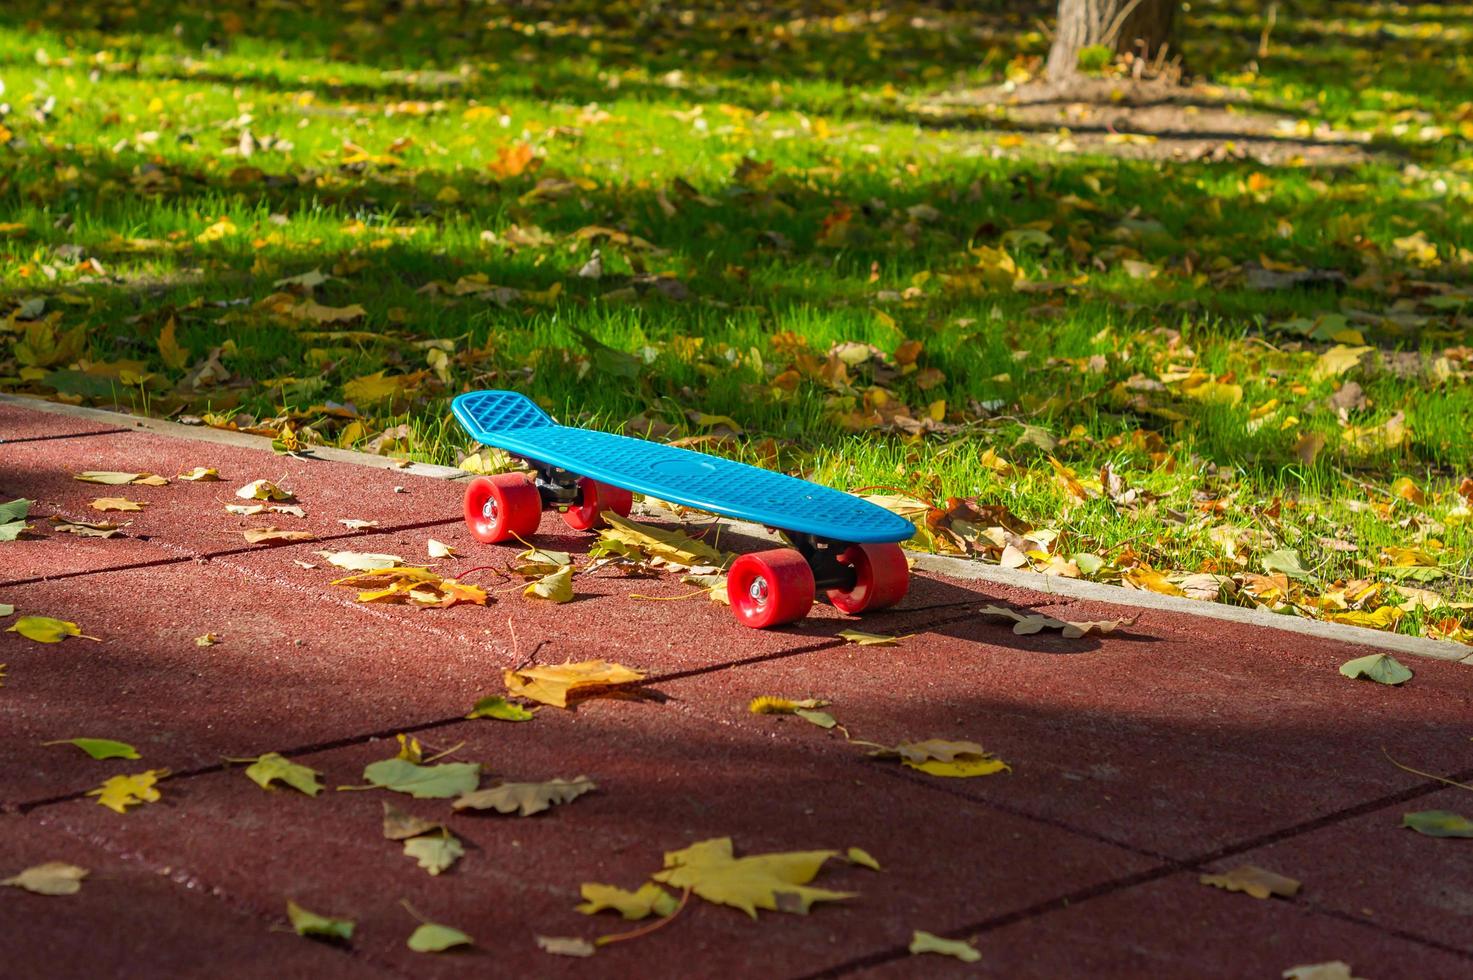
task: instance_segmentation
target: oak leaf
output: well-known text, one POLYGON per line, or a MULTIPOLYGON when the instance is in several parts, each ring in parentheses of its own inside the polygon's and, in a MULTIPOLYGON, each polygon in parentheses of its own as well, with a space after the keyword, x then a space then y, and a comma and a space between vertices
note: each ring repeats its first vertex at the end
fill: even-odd
POLYGON ((504 782, 496 786, 468 793, 455 800, 451 805, 455 810, 470 809, 493 809, 502 814, 516 813, 521 816, 528 816, 551 809, 555 805, 567 803, 596 788, 596 783, 582 775, 571 780, 557 778, 543 783, 517 782, 504 782))
POLYGON ((504 681, 509 694, 561 708, 567 708, 568 699, 596 694, 611 686, 641 682, 646 676, 643 672, 601 660, 586 661, 505 670, 504 681))
POLYGON ((758 909, 806 914, 814 902, 849 899, 856 894, 809 887, 826 860, 837 855, 838 851, 824 850, 761 854, 735 858, 732 839, 728 837, 699 842, 679 851, 667 852, 664 860, 665 868, 651 877, 677 888, 690 888, 694 894, 712 903, 728 905, 742 910, 755 919, 758 909))

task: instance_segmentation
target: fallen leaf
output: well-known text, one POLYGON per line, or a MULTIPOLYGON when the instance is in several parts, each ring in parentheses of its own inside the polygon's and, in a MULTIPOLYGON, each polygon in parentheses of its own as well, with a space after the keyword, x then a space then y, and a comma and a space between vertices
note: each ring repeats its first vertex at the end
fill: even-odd
POLYGON ((837 726, 837 721, 831 714, 822 711, 807 709, 798 709, 792 714, 818 727, 825 729, 831 729, 837 726))
POLYGON ((375 520, 353 519, 339 519, 339 523, 351 530, 358 530, 375 527, 379 526, 379 522, 375 520))
POLYGON ((881 758, 899 758, 905 766, 933 775, 963 778, 988 775, 1011 770, 1010 766, 987 751, 975 742, 931 739, 915 743, 903 742, 894 748, 880 747, 869 754, 881 758))
POLYGON ((982 958, 981 954, 975 947, 964 941, 946 939, 922 930, 915 930, 908 948, 909 952, 914 955, 931 953, 950 956, 968 963, 976 962, 982 958))
POLYGON ((851 863, 876 871, 883 871, 877 860, 866 851, 857 847, 851 847, 846 851, 845 856, 851 863))
POLYGON ((238 498, 284 502, 294 500, 294 495, 290 492, 285 490, 268 480, 263 479, 254 481, 236 490, 235 494, 238 498))
POLYGON ((187 473, 179 474, 178 479, 191 482, 217 482, 221 479, 216 469, 200 466, 194 468, 187 473))
POLYGON ((416 928, 407 941, 407 946, 414 951, 424 953, 440 952, 454 947, 474 945, 474 941, 466 933, 448 926, 432 923, 423 923, 416 928))
POLYGON ((679 531, 674 531, 630 521, 607 511, 604 516, 607 526, 600 531, 600 542, 612 545, 617 553, 626 554, 631 550, 656 564, 663 564, 678 568, 691 568, 705 566, 723 567, 731 560, 731 556, 679 531))
POLYGON ((1340 667, 1340 673, 1348 678, 1357 679, 1363 677, 1381 684, 1396 686, 1413 678, 1413 672, 1388 654, 1373 654, 1347 662, 1340 667))
POLYGON ((895 636, 869 633, 851 629, 847 629, 839 632, 838 636, 853 644, 864 646, 893 646, 898 645, 899 640, 909 638, 909 635, 903 636, 895 636))
POLYGON ((605 910, 618 911, 624 919, 633 921, 642 919, 651 915, 668 916, 679 906, 679 900, 655 883, 646 882, 637 891, 631 892, 614 886, 592 883, 583 883, 580 891, 584 902, 576 906, 576 910, 589 916, 605 910))
POLYGON ((528 597, 546 599, 559 604, 569 602, 573 599, 572 582, 572 567, 565 566, 538 579, 530 584, 523 590, 523 594, 528 597))
POLYGON ((14 876, 0 881, 0 885, 20 888, 39 895, 57 896, 74 894, 80 891, 82 880, 89 874, 88 870, 63 862, 47 862, 26 869, 14 876))
POLYGON ((434 539, 429 539, 427 544, 428 556, 432 559, 439 559, 453 556, 456 553, 454 548, 439 541, 434 539))
POLYGON ((1358 365, 1362 357, 1374 348, 1367 346, 1349 346, 1341 344, 1331 348, 1320 355, 1311 371, 1311 377, 1315 380, 1321 380, 1343 374, 1358 365))
POLYGON ((586 940, 575 937, 551 937, 536 935, 535 940, 540 948, 546 952, 551 954, 578 957, 591 957, 597 952, 596 947, 586 940))
POLYGON ((399 809, 386 799, 383 803, 383 836, 391 840, 403 840, 431 832, 445 829, 443 823, 426 819, 399 809))
POLYGON ((1309 572, 1303 568, 1298 553, 1292 549, 1280 549, 1268 553, 1260 559, 1261 566, 1269 574, 1283 574, 1296 579, 1309 578, 1309 572))
POLYGON ((43 616, 22 616, 5 631, 15 632, 35 642, 48 643, 59 643, 66 637, 85 637, 76 623, 65 621, 43 616))
POLYGON ((32 528, 25 520, 34 501, 22 498, 0 504, 0 541, 15 541, 21 533, 32 528))
POLYGON ((1026 614, 1014 609, 989 604, 979 610, 981 614, 1008 618, 1014 620, 1013 632, 1018 635, 1031 635, 1046 629, 1059 629, 1063 638, 1070 639, 1081 638, 1091 634, 1106 635, 1123 625, 1134 624, 1135 618, 1095 621, 1064 621, 1040 614, 1026 614))
POLYGON ((86 795, 99 797, 98 803, 121 814, 125 813, 128 807, 147 802, 155 802, 162 797, 154 785, 169 774, 169 769, 159 769, 128 775, 120 775, 109 778, 98 788, 87 792, 86 795))
POLYGON ((1283 980, 1360 980, 1353 976, 1350 965, 1339 960, 1291 967, 1281 974, 1283 980))
POLYGON ((1301 882, 1253 865, 1242 865, 1223 874, 1204 874, 1199 877, 1199 883, 1224 889, 1231 892, 1242 892, 1261 900, 1274 895, 1287 898, 1297 894, 1301 882))
POLYGON ((404 559, 396 555, 371 553, 361 553, 349 551, 319 551, 315 553, 325 558, 329 564, 351 571, 370 571, 397 567, 403 564, 404 559))
POLYGON ((1167 580, 1160 572, 1144 567, 1137 567, 1122 572, 1121 578, 1123 586, 1152 591, 1161 594, 1185 597, 1186 593, 1180 588, 1167 580))
POLYGON ((118 741, 106 739, 80 737, 76 738, 43 742, 44 746, 69 744, 77 747, 96 760, 102 760, 115 758, 130 759, 137 759, 141 758, 134 746, 118 741))
POLYGON ((593 695, 601 692, 609 686, 636 683, 643 680, 646 676, 643 672, 601 660, 592 660, 558 665, 529 667, 504 671, 504 681, 509 694, 561 708, 567 708, 568 699, 593 695))
POLYGON ((357 600, 364 603, 383 602, 391 603, 408 602, 422 607, 449 608, 461 603, 485 605, 487 601, 485 590, 453 579, 446 579, 424 567, 397 567, 372 570, 335 581, 331 584, 356 587, 375 586, 358 594, 357 600))
POLYGON ((468 719, 489 718, 506 721, 519 722, 532 720, 535 716, 534 712, 501 696, 497 695, 480 699, 473 707, 471 712, 464 717, 468 719))
MULTIPOLYGON (((48 519, 54 524, 53 530, 59 533, 73 534, 82 537, 111 538, 121 533, 123 525, 114 524, 106 522, 91 522, 77 521, 54 515, 48 519)), ((4 533, 5 527, 0 526, 0 540, 5 540, 4 533)))
POLYGON ((289 900, 287 910, 289 920, 297 935, 302 936, 346 941, 351 939, 355 925, 353 920, 324 916, 310 911, 298 905, 295 901, 289 900))
POLYGON ((732 838, 719 838, 699 842, 679 851, 667 852, 664 859, 665 868, 651 877, 677 888, 686 888, 707 901, 741 909, 755 920, 758 909, 806 914, 814 902, 849 899, 856 894, 808 887, 826 860, 839 852, 828 850, 761 854, 735 859, 732 838))
POLYGON ((315 540, 316 536, 312 533, 307 531, 279 529, 273 526, 245 529, 242 533, 247 543, 252 544, 267 542, 294 542, 315 540))
POLYGON ((502 814, 516 813, 521 816, 528 816, 551 809, 552 806, 567 803, 596 788, 596 784, 584 775, 570 780, 558 778, 542 783, 519 782, 504 782, 496 786, 468 793, 451 803, 454 810, 471 809, 481 810, 493 809, 502 814))
POLYGON ((448 798, 462 796, 475 790, 480 778, 480 766, 476 763, 447 763, 432 765, 419 765, 401 758, 392 758, 369 764, 364 770, 363 776, 368 782, 385 789, 408 794, 416 798, 448 798))
POLYGON ((316 797, 323 789, 318 779, 319 773, 310 767, 292 762, 276 752, 269 752, 258 757, 243 773, 263 789, 271 789, 271 784, 277 779, 309 796, 316 797))
POLYGON ((464 848, 460 841, 447 830, 441 829, 441 833, 414 837, 404 841, 404 854, 417 860, 420 867, 426 870, 431 876, 436 876, 451 867, 464 853, 464 848))
POLYGON ((95 499, 89 503, 90 507, 101 512, 117 511, 128 512, 142 511, 147 503, 134 501, 124 498, 108 497, 95 499))
POLYGON ((1431 837, 1452 838, 1473 838, 1473 819, 1445 810, 1431 810, 1404 813, 1402 827, 1412 829, 1417 832, 1431 837))
POLYGON ((145 472, 85 471, 74 476, 74 480, 111 485, 118 485, 137 484, 155 486, 167 485, 169 481, 166 478, 145 472))
POLYGON ((218 634, 208 632, 195 638, 196 645, 202 647, 212 646, 218 642, 220 638, 218 634))

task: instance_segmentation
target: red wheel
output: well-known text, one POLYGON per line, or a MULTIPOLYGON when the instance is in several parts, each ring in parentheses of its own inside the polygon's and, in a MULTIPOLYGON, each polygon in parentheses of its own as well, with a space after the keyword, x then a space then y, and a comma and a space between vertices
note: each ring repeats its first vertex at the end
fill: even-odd
POLYGON ((908 588, 909 570, 903 551, 898 544, 853 544, 836 557, 839 563, 854 567, 857 582, 850 590, 831 589, 827 591, 828 600, 840 611, 851 615, 892 606, 903 598, 908 588))
POLYGON ((792 622, 805 616, 814 602, 815 584, 812 570, 802 555, 794 549, 775 549, 739 556, 728 571, 728 598, 738 621, 753 628, 765 628, 792 622))
POLYGON ((590 531, 603 526, 602 513, 611 511, 621 517, 627 517, 633 506, 633 497, 630 491, 610 485, 597 482, 585 477, 579 479, 580 503, 569 507, 563 512, 563 519, 573 530, 590 531))
POLYGON ((472 479, 467 487, 464 500, 465 519, 473 536, 483 543, 494 543, 510 539, 515 536, 528 537, 536 532, 540 522, 542 503, 538 489, 521 474, 510 473, 472 479))

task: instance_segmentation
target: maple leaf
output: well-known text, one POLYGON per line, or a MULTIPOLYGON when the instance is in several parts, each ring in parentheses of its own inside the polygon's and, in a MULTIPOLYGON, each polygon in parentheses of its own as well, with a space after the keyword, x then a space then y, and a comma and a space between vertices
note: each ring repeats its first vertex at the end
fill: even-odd
POLYGON ((442 827, 438 835, 417 836, 404 841, 404 854, 417 860, 420 867, 426 870, 431 876, 436 876, 451 867, 465 852, 460 840, 442 827))
POLYGON ((1254 865, 1243 865, 1222 874, 1204 874, 1199 877, 1199 882, 1233 892, 1243 892, 1257 899, 1263 900, 1275 895, 1288 898, 1296 894, 1300 887, 1300 882, 1254 865))
POLYGON ((706 840, 664 855, 665 869, 651 876, 656 880, 678 888, 688 888, 699 897, 716 904, 728 905, 742 910, 755 919, 758 909, 806 914, 814 902, 849 899, 857 894, 808 887, 827 859, 837 855, 838 851, 826 850, 760 854, 741 858, 734 857, 733 841, 729 837, 706 840))
POLYGON ((546 599, 559 604, 569 602, 573 600, 572 579, 572 567, 565 566, 534 581, 523 590, 523 594, 528 597, 546 599))
POLYGON ((916 743, 904 742, 893 748, 880 747, 869 754, 881 758, 899 758, 905 766, 933 775, 949 777, 969 777, 990 775, 999 772, 1011 772, 1011 767, 988 752, 979 744, 967 741, 952 741, 937 739, 931 739, 916 743))
POLYGON ((646 882, 636 891, 632 892, 609 885, 590 883, 581 884, 580 892, 584 902, 576 906, 576 910, 589 916, 605 910, 618 911, 625 920, 637 921, 651 915, 668 916, 679 906, 679 901, 663 888, 651 882, 646 882))
POLYGON ((126 498, 110 497, 95 499, 89 503, 90 507, 101 512, 116 511, 131 512, 142 511, 147 503, 134 501, 126 498))
POLYGON ((120 775, 109 778, 99 788, 86 792, 90 796, 98 796, 98 803, 121 814, 125 813, 128 807, 147 802, 156 802, 162 797, 154 784, 169 775, 169 769, 159 769, 128 775, 120 775))
POLYGON ((371 784, 397 792, 405 793, 417 798, 443 798, 460 797, 475 790, 480 778, 480 765, 475 763, 447 763, 423 766, 397 757, 369 764, 364 770, 363 777, 371 784))
POLYGON ((310 767, 292 762, 276 752, 270 752, 262 755, 244 770, 244 774, 263 789, 271 789, 272 782, 279 780, 307 795, 315 797, 324 789, 318 779, 319 773, 310 767))
POLYGON ((945 939, 923 930, 915 930, 907 951, 914 955, 930 953, 951 956, 968 963, 976 962, 982 958, 981 953, 969 943, 962 941, 945 939))
POLYGON ((516 813, 521 816, 528 816, 551 809, 555 805, 567 803, 597 788, 592 780, 580 775, 571 780, 559 778, 540 783, 520 782, 504 782, 492 787, 467 793, 451 803, 454 810, 471 809, 481 810, 493 809, 502 814, 516 813))
POLYGON ((77 737, 40 743, 44 746, 69 744, 79 748, 92 758, 98 760, 117 758, 128 759, 137 759, 142 758, 133 746, 122 742, 106 739, 77 737))
POLYGON ((641 682, 646 676, 643 672, 601 660, 593 660, 549 666, 539 666, 505 670, 504 681, 509 694, 561 708, 567 708, 569 698, 588 696, 599 693, 609 686, 641 682))
POLYGON ((76 623, 43 616, 22 616, 8 628, 6 632, 15 632, 35 642, 48 643, 60 642, 67 637, 79 637, 89 639, 97 639, 93 637, 87 637, 76 623))
POLYGON ((354 920, 324 916, 301 907, 294 900, 289 900, 287 907, 288 918, 297 935, 336 941, 346 941, 351 939, 355 926, 354 920))
POLYGON ((47 862, 26 869, 14 876, 0 881, 0 885, 20 888, 40 895, 57 896, 74 894, 80 891, 82 880, 89 874, 88 870, 63 862, 47 862))
POLYGON ((425 922, 418 926, 407 941, 407 947, 414 951, 424 953, 440 952, 454 947, 474 945, 474 940, 464 932, 445 925, 425 922))

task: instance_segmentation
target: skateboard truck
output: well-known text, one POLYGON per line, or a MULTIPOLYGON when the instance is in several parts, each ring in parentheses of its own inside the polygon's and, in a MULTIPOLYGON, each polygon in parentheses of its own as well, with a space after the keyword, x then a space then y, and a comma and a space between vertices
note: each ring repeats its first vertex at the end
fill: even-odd
POLYGON ((836 589, 847 592, 853 589, 857 581, 857 573, 853 566, 840 562, 838 556, 846 551, 852 545, 802 533, 793 532, 786 535, 793 546, 804 558, 812 570, 816 589, 836 589))

